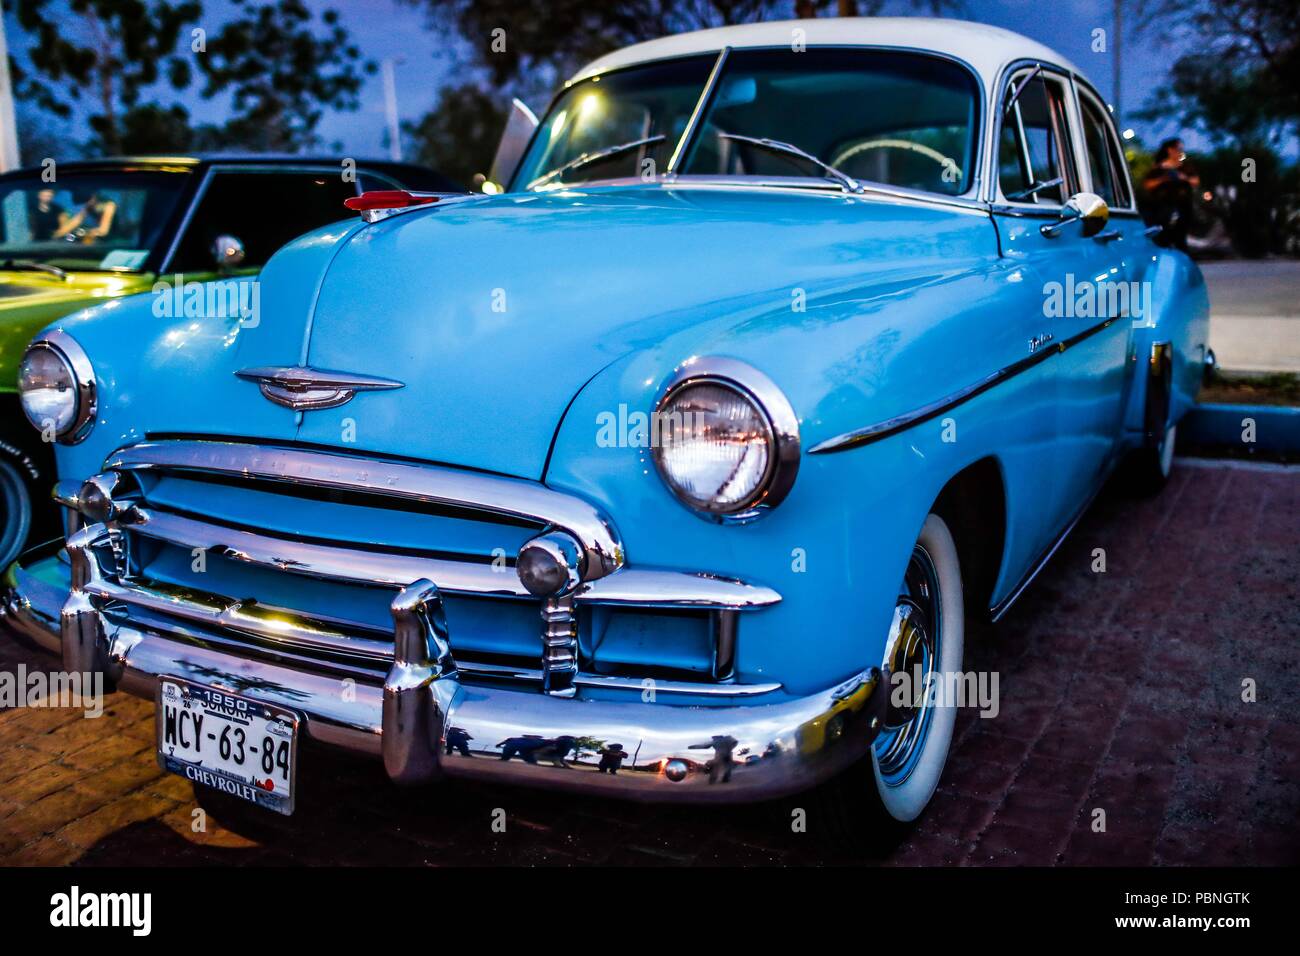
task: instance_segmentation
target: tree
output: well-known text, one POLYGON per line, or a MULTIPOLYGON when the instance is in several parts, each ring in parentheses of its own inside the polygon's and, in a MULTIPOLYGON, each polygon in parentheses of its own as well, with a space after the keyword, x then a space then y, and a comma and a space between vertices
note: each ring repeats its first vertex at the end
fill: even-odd
POLYGON ((1154 5, 1144 27, 1158 25, 1167 34, 1177 36, 1192 49, 1173 62, 1168 84, 1161 88, 1138 116, 1151 120, 1169 119, 1199 131, 1216 144, 1238 144, 1266 141, 1276 143, 1288 134, 1294 135, 1300 123, 1300 19, 1300 0, 1161 0, 1154 5))
POLYGON ((64 10, 53 11, 51 0, 17 0, 12 7, 19 26, 36 40, 28 52, 28 66, 10 58, 16 97, 66 119, 72 112, 72 103, 86 97, 96 104, 88 120, 94 135, 90 145, 96 152, 117 153, 123 151, 127 123, 141 120, 131 113, 140 107, 142 91, 163 80, 178 90, 190 83, 189 61, 175 53, 182 29, 198 19, 202 5, 192 0, 66 0, 64 10))
POLYGON ((206 52, 196 59, 206 81, 202 94, 207 98, 230 91, 235 115, 222 126, 207 126, 198 131, 201 145, 211 148, 239 148, 260 151, 298 152, 318 144, 316 129, 326 109, 351 111, 358 107, 363 74, 374 73, 376 64, 363 58, 333 9, 324 11, 319 19, 324 31, 318 32, 312 13, 301 0, 277 0, 258 5, 250 0, 232 0, 239 16, 208 41, 206 52))
POLYGON ((471 185, 475 174, 486 173, 504 128, 507 113, 499 99, 472 82, 442 89, 434 108, 417 122, 403 124, 403 130, 412 147, 412 158, 463 184, 471 185))

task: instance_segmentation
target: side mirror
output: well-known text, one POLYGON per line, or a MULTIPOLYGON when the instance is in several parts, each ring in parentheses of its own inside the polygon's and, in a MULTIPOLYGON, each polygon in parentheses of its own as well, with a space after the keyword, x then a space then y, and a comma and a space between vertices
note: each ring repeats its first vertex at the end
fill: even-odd
POLYGON ((512 102, 506 124, 495 156, 488 177, 491 182, 503 188, 512 178, 539 123, 538 119, 526 105, 516 98, 512 102))
POLYGON ((1109 209, 1104 200, 1094 193, 1081 192, 1074 195, 1067 201, 1057 222, 1042 226, 1039 231, 1046 237, 1052 238, 1058 235, 1063 226, 1071 222, 1080 221, 1083 237, 1091 237, 1096 235, 1107 225, 1109 218, 1109 209))
POLYGON ((245 258, 245 250, 243 244, 237 237, 227 234, 221 234, 214 240, 212 250, 215 263, 218 271, 222 273, 228 272, 239 266, 245 258))

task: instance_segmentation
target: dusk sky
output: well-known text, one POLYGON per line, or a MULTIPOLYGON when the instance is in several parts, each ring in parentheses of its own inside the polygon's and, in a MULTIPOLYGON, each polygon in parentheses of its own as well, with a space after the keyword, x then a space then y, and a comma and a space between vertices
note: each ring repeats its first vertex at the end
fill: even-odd
MULTIPOLYGON (((405 58, 396 68, 399 110, 404 119, 417 119, 433 105, 438 89, 469 57, 453 26, 440 33, 421 9, 393 0, 305 0, 315 10, 335 9, 365 55, 377 62, 387 58, 405 58)), ((1014 30, 1053 47, 1078 65, 1107 97, 1112 93, 1112 57, 1113 4, 1107 0, 966 0, 966 18, 1014 30), (1100 26, 1108 32, 1108 53, 1092 53, 1092 31, 1100 26)), ((318 130, 327 144, 339 142, 347 155, 374 156, 384 155, 384 110, 382 82, 378 73, 367 78, 357 113, 327 114, 318 130)), ((1126 112, 1145 103, 1155 85, 1161 82, 1178 49, 1161 38, 1159 29, 1134 30, 1136 15, 1128 15, 1125 32, 1123 106, 1126 112)), ((168 90, 160 92, 160 100, 180 99, 198 122, 221 120, 227 106, 219 99, 205 102, 194 89, 179 96, 168 90)), ((205 26, 212 34, 233 9, 225 0, 205 0, 205 26)), ((1148 143, 1173 129, 1140 123, 1129 118, 1124 125, 1133 126, 1148 143)), ((20 50, 27 40, 8 17, 10 50, 20 50)), ((916 10, 905 2, 889 3, 886 13, 909 14, 916 10)))

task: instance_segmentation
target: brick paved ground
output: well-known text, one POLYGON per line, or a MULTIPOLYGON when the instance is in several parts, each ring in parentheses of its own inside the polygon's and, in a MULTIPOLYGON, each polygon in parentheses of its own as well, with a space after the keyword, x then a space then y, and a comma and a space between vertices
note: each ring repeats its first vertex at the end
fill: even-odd
MULTIPOLYGON (((941 792, 914 834, 879 862, 894 864, 1292 864, 1300 862, 1300 569, 1300 472, 1179 464, 1165 494, 1151 503, 1108 494, 1099 501, 1023 600, 972 654, 966 665, 999 670, 1002 713, 991 721, 964 715, 941 792), (1240 700, 1245 678, 1256 681, 1258 702, 1240 700), (1092 572, 1094 548, 1105 548, 1107 572, 1092 572), (1106 811, 1106 833, 1090 828, 1095 809, 1106 811)), ((462 786, 403 792, 389 786, 377 765, 308 752, 301 790, 311 802, 287 833, 249 840, 210 819, 205 833, 192 832, 193 796, 185 780, 160 774, 152 755, 152 703, 118 696, 104 720, 83 720, 77 712, 29 709, 0 712, 0 862, 11 864, 487 863, 728 864, 809 863, 832 859, 814 834, 790 833, 791 800, 775 806, 720 809, 652 808, 541 793, 462 786), (498 806, 507 812, 507 832, 492 833, 490 816, 498 806)), ((0 650, 0 669, 39 663, 6 643, 0 650)))

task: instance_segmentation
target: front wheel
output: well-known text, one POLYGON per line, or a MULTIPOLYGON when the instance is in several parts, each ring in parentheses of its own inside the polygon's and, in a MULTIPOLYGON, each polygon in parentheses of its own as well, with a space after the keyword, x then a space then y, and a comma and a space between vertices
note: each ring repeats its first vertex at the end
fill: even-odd
POLYGON ((891 677, 881 690, 890 695, 884 723, 869 756, 823 788, 823 806, 832 838, 859 848, 891 842, 905 833, 909 824, 920 816, 936 791, 947 759, 956 720, 956 702, 944 691, 957 683, 949 678, 959 673, 963 662, 965 616, 960 562, 952 534, 941 516, 929 513, 903 573, 881 669, 891 677))

